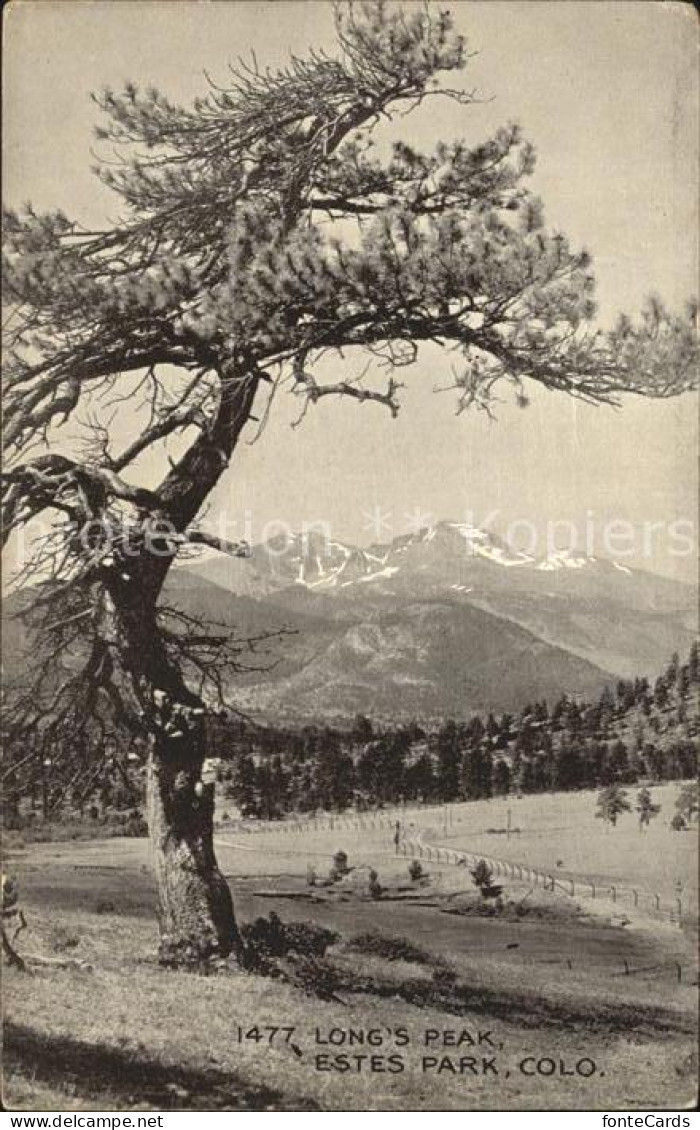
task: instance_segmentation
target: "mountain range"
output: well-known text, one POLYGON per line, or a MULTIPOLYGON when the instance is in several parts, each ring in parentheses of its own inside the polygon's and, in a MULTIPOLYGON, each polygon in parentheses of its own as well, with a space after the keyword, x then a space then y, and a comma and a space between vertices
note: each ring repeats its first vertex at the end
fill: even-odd
POLYGON ((240 638, 286 629, 251 658, 258 670, 242 675, 231 691, 241 708, 274 720, 341 720, 360 712, 379 719, 466 717, 473 712, 516 710, 535 698, 553 699, 564 693, 590 697, 620 677, 658 674, 674 650, 685 653, 697 631, 697 593, 693 587, 630 567, 618 561, 561 551, 541 559, 513 550, 488 531, 460 522, 442 522, 364 550, 316 532, 276 537, 254 547, 247 559, 205 555, 170 570, 165 601, 231 626, 240 638))

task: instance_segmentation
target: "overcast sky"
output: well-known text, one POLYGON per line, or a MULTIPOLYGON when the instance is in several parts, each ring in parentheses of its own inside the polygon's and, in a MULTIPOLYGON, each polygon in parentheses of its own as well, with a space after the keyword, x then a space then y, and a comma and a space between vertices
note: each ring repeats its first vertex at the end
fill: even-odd
MULTIPOLYGON (((520 121, 539 154, 533 186, 545 200, 547 221, 594 254, 601 324, 609 324, 621 308, 633 313, 652 290, 677 306, 697 290, 697 29, 692 4, 585 0, 516 3, 494 0, 452 4, 456 22, 478 54, 450 84, 478 89, 485 101, 469 108, 434 100, 401 123, 404 136, 414 144, 430 146, 438 136, 463 136, 475 144, 508 120, 520 121)), ((261 440, 238 451, 210 509, 225 508, 232 526, 250 511, 255 539, 274 518, 299 526, 304 520, 325 519, 338 536, 359 542, 375 540, 366 515, 380 508, 394 534, 406 529, 406 515, 419 511, 436 519, 472 515, 502 531, 512 519, 529 519, 541 528, 547 518, 602 521, 612 517, 639 523, 694 519, 696 502, 697 402, 691 395, 667 403, 628 399, 621 411, 584 406, 565 396, 536 390, 526 411, 504 403, 494 424, 479 413, 456 416, 452 394, 432 392, 450 379, 449 359, 432 349, 408 373, 402 411, 395 421, 379 406, 325 401, 312 409, 301 429, 290 428, 299 404, 283 395, 261 440)), ((4 198, 15 205, 29 198, 39 207, 56 207, 89 224, 116 214, 115 199, 90 175, 92 128, 99 116, 89 92, 128 79, 157 85, 172 98, 186 100, 205 91, 204 70, 223 81, 228 60, 254 49, 260 63, 277 64, 314 44, 333 49, 332 7, 323 0, 266 3, 148 0, 17 0, 5 9, 4 198)), ((691 558, 671 555, 668 540, 659 530, 651 538, 651 554, 636 563, 690 579, 695 574, 691 558)), ((125 415, 119 425, 127 433, 131 422, 125 415)))

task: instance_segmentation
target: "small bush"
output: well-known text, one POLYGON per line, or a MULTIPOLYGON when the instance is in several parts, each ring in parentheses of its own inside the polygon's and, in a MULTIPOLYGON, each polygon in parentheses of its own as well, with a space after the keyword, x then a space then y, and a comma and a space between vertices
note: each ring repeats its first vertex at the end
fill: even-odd
POLYGON ((672 830, 679 831, 685 830, 687 826, 684 817, 680 813, 676 813, 670 821, 670 826, 672 830))
POLYGON ((284 923, 274 911, 267 918, 259 917, 241 928, 241 934, 246 949, 258 955, 269 957, 283 957, 290 953, 294 953, 310 957, 322 957, 328 948, 338 940, 339 935, 313 922, 294 922, 284 923))
POLYGON ((491 869, 484 859, 480 859, 470 871, 474 885, 478 887, 483 899, 498 899, 502 892, 502 886, 493 883, 491 869))
POLYGON ((340 850, 335 853, 333 857, 332 866, 329 873, 331 880, 334 882, 345 876, 349 872, 348 861, 348 857, 345 851, 340 850))
POLYGON ((308 886, 315 886, 317 881, 317 877, 316 872, 313 866, 309 864, 306 871, 306 882, 308 886))
POLYGON ((371 899, 380 899, 382 892, 382 888, 378 880, 378 874, 376 870, 372 869, 369 871, 368 882, 368 888, 371 899))
POLYGON ((418 882, 423 878, 424 874, 422 864, 417 860, 412 860, 408 867, 408 874, 412 882, 418 882))

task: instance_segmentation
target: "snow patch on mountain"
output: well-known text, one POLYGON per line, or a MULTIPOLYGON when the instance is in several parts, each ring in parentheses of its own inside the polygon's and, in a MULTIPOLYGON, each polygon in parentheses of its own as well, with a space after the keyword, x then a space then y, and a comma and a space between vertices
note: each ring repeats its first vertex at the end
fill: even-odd
POLYGON ((563 550, 549 555, 546 559, 537 565, 538 569, 544 571, 554 571, 567 568, 570 569, 581 569, 588 565, 590 559, 581 555, 574 555, 568 550, 563 550))
POLYGON ((398 566, 388 566, 382 569, 358 578, 357 579, 357 583, 365 583, 384 577, 391 577, 400 571, 398 566))

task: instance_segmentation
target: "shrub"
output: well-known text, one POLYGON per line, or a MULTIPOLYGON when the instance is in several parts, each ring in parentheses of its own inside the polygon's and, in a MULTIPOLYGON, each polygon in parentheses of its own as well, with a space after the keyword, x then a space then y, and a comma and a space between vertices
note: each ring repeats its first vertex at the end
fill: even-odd
POLYGON ((685 830, 687 826, 684 817, 680 813, 676 813, 670 821, 670 826, 672 830, 679 831, 685 830))
POLYGON ((382 888, 378 880, 378 874, 376 870, 370 868, 368 879, 368 888, 371 899, 380 899, 382 892, 382 888))
POLYGON ((329 873, 332 881, 336 881, 348 873, 348 857, 345 851, 339 850, 334 854, 331 868, 329 873))
POLYGON ((412 882, 417 882, 423 878, 424 874, 423 868, 421 864, 418 860, 412 860, 408 867, 408 874, 412 882))
POLYGON ((470 871, 474 885, 478 887, 483 899, 498 899, 502 892, 502 886, 493 883, 491 869, 484 859, 480 859, 470 871))
POLYGON ((313 866, 309 864, 306 871, 306 881, 308 886, 315 886, 317 879, 316 872, 313 866))
POLYGON ((244 924, 241 929, 241 935, 246 949, 257 955, 269 957, 282 957, 290 953, 294 953, 310 957, 322 957, 328 948, 338 940, 339 935, 313 922, 294 922, 284 923, 273 910, 267 919, 260 916, 251 923, 244 924))

